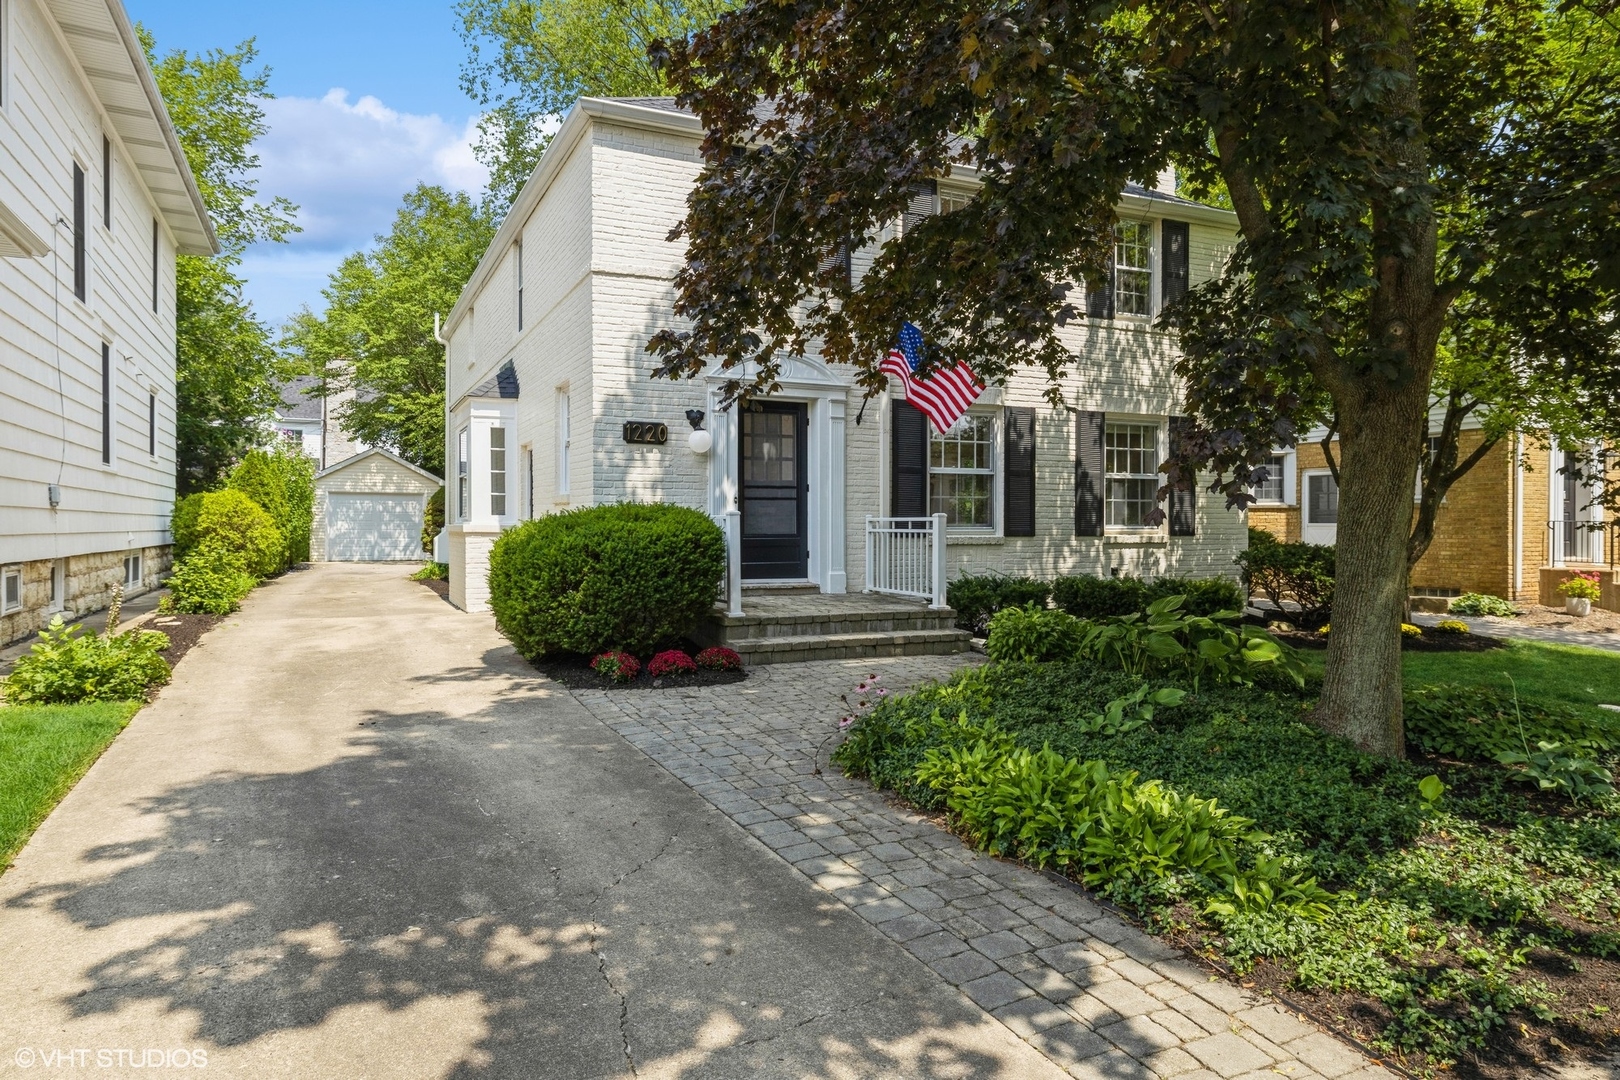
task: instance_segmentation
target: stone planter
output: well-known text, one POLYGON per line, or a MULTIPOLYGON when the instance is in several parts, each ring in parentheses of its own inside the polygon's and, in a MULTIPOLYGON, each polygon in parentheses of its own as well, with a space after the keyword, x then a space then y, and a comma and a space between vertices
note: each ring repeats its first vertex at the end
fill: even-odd
POLYGON ((1569 596, 1565 597, 1565 609, 1567 614, 1577 617, 1585 617, 1590 615, 1592 604, 1591 599, 1569 596))

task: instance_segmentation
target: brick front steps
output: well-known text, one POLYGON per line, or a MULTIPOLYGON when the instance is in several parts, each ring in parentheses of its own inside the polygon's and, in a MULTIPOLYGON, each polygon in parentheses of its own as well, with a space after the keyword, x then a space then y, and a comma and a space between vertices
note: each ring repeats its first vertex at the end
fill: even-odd
POLYGON ((718 606, 697 633, 701 645, 724 645, 739 652, 745 665, 857 658, 953 654, 968 651, 969 634, 954 627, 955 613, 949 609, 932 611, 924 602, 875 594, 827 594, 796 590, 770 591, 750 589, 745 593, 742 616, 729 616, 718 606))

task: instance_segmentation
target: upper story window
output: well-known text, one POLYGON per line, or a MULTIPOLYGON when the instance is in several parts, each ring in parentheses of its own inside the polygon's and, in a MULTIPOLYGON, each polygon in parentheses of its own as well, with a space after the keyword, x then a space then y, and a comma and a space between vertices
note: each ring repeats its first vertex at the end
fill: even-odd
POLYGON ((72 171, 72 183, 73 213, 72 218, 73 240, 73 294, 81 301, 87 299, 88 269, 86 243, 86 176, 82 167, 75 161, 72 171))
POLYGON ((514 275, 516 295, 516 325, 519 332, 523 331, 524 323, 524 295, 523 244, 519 242, 514 245, 514 275))
POLYGON ((506 516, 507 508, 507 493, 506 430, 502 427, 490 427, 489 432, 489 455, 490 515, 497 518, 506 516))
POLYGON ((160 228, 158 220, 154 218, 152 222, 151 267, 151 295, 152 309, 155 313, 159 311, 160 277, 160 228))
POLYGON ((965 413, 946 433, 938 433, 929 428, 929 514, 945 513, 947 525, 986 528, 994 528, 995 460, 995 424, 993 415, 985 412, 965 413))
POLYGON ((1123 315, 1148 316, 1152 315, 1152 256, 1153 226, 1148 222, 1124 221, 1117 224, 1116 235, 1114 276, 1115 313, 1123 315))
POLYGON ((1108 422, 1104 430, 1105 525, 1112 528, 1133 529, 1147 528, 1145 517, 1154 508, 1159 480, 1158 467, 1159 461, 1158 426, 1150 423, 1124 423, 1108 422))

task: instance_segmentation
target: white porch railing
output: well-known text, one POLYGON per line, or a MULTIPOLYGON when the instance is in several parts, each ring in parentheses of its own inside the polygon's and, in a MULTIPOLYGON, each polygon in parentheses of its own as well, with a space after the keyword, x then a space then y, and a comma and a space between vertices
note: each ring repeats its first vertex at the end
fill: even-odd
POLYGON ((946 518, 944 514, 936 514, 929 518, 890 518, 866 516, 865 591, 926 599, 934 609, 946 608, 946 518))
POLYGON ((1586 563, 1595 564, 1603 562, 1603 526, 1585 522, 1555 519, 1549 522, 1551 555, 1550 564, 1554 566, 1562 566, 1568 563, 1586 563))
POLYGON ((740 511, 730 510, 713 517, 725 536, 727 559, 726 573, 720 590, 729 616, 739 616, 743 615, 742 602, 742 573, 740 511))

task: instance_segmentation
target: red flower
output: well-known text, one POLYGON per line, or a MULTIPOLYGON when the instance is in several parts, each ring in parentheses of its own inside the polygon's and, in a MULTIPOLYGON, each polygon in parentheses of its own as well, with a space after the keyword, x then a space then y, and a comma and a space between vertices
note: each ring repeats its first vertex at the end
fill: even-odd
POLYGON ((640 671, 640 664, 632 655, 621 651, 611 651, 599 655, 593 659, 590 666, 593 670, 615 682, 625 683, 633 681, 640 671))
POLYGON ((696 664, 707 669, 720 671, 741 669, 742 665, 740 655, 734 650, 723 647, 711 647, 703 650, 696 656, 696 664))
POLYGON ((676 649, 658 653, 649 661, 648 670, 652 676, 657 677, 673 674, 685 674, 695 672, 698 668, 693 659, 683 651, 676 649))

